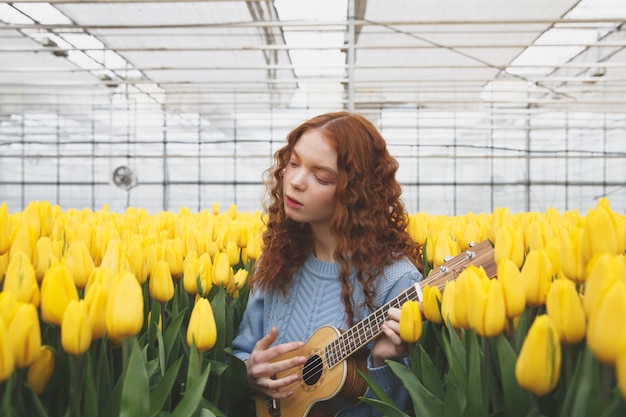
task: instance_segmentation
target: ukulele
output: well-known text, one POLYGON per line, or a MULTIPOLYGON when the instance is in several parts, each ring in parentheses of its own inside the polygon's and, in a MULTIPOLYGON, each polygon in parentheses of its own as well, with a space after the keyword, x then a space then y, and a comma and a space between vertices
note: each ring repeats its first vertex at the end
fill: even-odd
POLYGON ((303 417, 334 416, 340 411, 358 404, 358 398, 366 393, 367 387, 365 380, 358 374, 357 369, 365 370, 369 349, 361 349, 382 333, 381 326, 387 319, 387 313, 390 308, 400 308, 407 300, 422 301, 422 289, 425 285, 436 286, 442 291, 447 281, 455 280, 468 265, 482 266, 489 278, 497 275, 497 267, 494 260, 494 248, 488 240, 484 240, 462 253, 448 260, 438 268, 433 269, 429 276, 401 293, 396 297, 344 332, 332 326, 324 326, 318 329, 301 348, 275 358, 274 362, 296 356, 304 356, 308 358, 305 364, 279 373, 276 377, 282 377, 296 372, 300 374, 298 381, 288 386, 294 393, 291 397, 281 400, 276 400, 259 393, 255 397, 256 417, 303 417))

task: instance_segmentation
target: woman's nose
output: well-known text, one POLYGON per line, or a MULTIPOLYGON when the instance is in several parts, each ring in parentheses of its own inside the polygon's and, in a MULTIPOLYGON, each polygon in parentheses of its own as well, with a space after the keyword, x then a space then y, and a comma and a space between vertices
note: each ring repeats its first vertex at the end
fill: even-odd
POLYGON ((303 190, 305 186, 304 185, 304 180, 303 176, 301 172, 297 172, 299 173, 294 173, 294 174, 290 181, 290 184, 294 189, 299 190, 303 190))

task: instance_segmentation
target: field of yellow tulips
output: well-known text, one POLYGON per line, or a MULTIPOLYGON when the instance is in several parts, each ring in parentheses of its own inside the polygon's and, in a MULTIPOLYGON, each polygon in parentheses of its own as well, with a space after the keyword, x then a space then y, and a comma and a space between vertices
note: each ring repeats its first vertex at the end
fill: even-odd
MULTIPOLYGON (((247 275, 262 251, 263 216, 259 213, 239 212, 234 205, 222 213, 218 206, 195 214, 187 210, 150 214, 138 207, 114 214, 105 207, 98 211, 62 208, 34 200, 22 212, 10 213, 5 203, 0 208, 0 416, 220 416, 253 415, 253 406, 245 387, 245 365, 230 354, 231 344, 247 302, 247 275)), ((423 287, 423 313, 416 303, 406 302, 401 311, 401 336, 412 345, 411 369, 390 361, 391 369, 401 378, 413 401, 411 415, 399 409, 364 375, 379 399, 363 399, 390 416, 599 416, 626 416, 626 216, 614 212, 605 198, 585 213, 556 211, 513 213, 502 207, 491 213, 440 216, 418 213, 410 215, 409 232, 422 246, 426 275, 477 242, 488 239, 493 245, 498 277, 489 279, 482 267, 468 267, 443 287, 423 287)))

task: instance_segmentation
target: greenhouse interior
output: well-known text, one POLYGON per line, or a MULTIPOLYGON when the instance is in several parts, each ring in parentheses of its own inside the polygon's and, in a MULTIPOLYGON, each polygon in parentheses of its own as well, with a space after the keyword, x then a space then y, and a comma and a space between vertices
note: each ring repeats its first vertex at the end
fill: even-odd
POLYGON ((327 111, 348 110, 364 115, 380 130, 401 167, 398 172, 407 211, 446 215, 487 212, 506 205, 511 211, 586 210, 606 195, 616 211, 626 211, 626 4, 619 0, 509 0, 451 1, 322 0, 311 2, 292 0, 139 1, 58 1, 0 2, 0 197, 11 211, 22 211, 31 200, 44 200, 64 208, 103 208, 118 212, 133 206, 151 211, 205 210, 215 204, 259 211, 264 190, 262 177, 289 131, 308 118, 327 111))
POLYGON ((39 0, 0 3, 0 417, 389 417, 626 417, 626 27, 626 0, 39 0))

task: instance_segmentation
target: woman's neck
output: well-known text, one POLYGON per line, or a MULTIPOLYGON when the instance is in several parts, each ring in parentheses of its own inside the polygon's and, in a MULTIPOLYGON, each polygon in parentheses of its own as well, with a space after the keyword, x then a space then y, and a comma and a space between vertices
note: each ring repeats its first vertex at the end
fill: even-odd
POLYGON ((337 245, 336 237, 331 233, 329 227, 316 227, 312 225, 313 236, 313 248, 315 256, 322 261, 331 262, 335 262, 334 256, 337 245))

